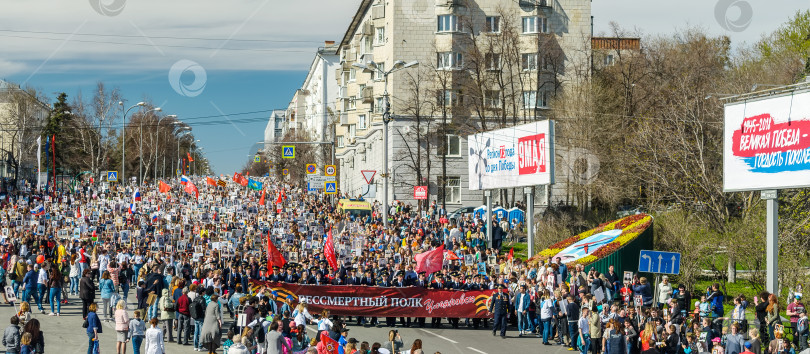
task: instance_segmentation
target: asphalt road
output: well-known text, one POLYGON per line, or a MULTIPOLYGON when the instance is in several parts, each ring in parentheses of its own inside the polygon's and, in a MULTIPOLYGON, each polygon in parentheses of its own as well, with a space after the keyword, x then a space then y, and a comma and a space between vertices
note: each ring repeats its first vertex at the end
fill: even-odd
MULTIPOLYGON (((480 354, 507 353, 573 353, 560 346, 543 346, 540 339, 536 337, 517 337, 517 331, 512 327, 507 333, 507 338, 503 339, 498 336, 492 336, 491 329, 480 329, 476 330, 464 328, 462 319, 460 329, 452 329, 445 323, 444 329, 422 328, 397 328, 408 350, 415 339, 421 339, 425 353, 432 354, 436 352, 447 353, 476 353, 480 354)), ((62 317, 50 316, 36 312, 32 316, 41 322, 45 340, 45 352, 62 354, 87 353, 87 340, 85 329, 81 327, 81 304, 76 298, 67 305, 62 305, 62 317)), ((354 325, 352 320, 349 336, 363 341, 384 343, 387 339, 390 328, 384 327, 366 327, 354 325)), ((103 322, 104 331, 101 335, 101 353, 115 353, 116 340, 113 322, 103 322)), ((1 330, 8 326, 8 319, 17 312, 11 305, 1 304, 0 311, 1 330)), ((181 346, 174 343, 166 343, 167 353, 196 353, 191 346, 181 346)), ((315 335, 315 326, 311 324, 308 328, 311 337, 315 335)), ((228 328, 230 319, 226 312, 224 319, 228 328)), ((126 352, 133 353, 130 342, 126 352)), ((134 299, 132 292, 129 301, 134 299)), ((385 318, 379 318, 383 324, 385 318)), ((46 304, 46 310, 50 310, 46 304)))

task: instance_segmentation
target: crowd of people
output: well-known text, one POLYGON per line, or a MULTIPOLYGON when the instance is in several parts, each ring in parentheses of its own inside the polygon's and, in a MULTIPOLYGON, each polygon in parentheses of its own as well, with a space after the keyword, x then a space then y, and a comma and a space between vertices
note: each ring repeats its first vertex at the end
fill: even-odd
MULTIPOLYGON (((517 328, 517 336, 539 336, 543 345, 562 345, 585 354, 689 354, 693 352, 791 354, 807 348, 807 317, 799 294, 784 308, 791 323, 781 323, 782 306, 775 295, 762 293, 751 302, 743 296, 734 297, 730 316, 725 310, 727 297, 716 284, 695 300, 683 285, 673 286, 665 276, 658 285, 641 276, 617 274, 612 267, 603 274, 580 264, 563 264, 559 258, 526 263, 488 244, 485 222, 468 214, 452 221, 435 202, 423 211, 399 202, 390 205, 389 227, 384 229, 377 203, 370 215, 342 214, 332 198, 315 195, 285 183, 265 179, 263 189, 257 190, 206 178, 169 182, 168 188, 127 186, 85 182, 74 190, 53 196, 32 194, 7 197, 0 209, 3 241, 0 245, 0 276, 6 301, 13 300, 19 309, 4 333, 3 343, 9 353, 43 353, 44 336, 32 311, 61 317, 61 305, 68 301, 82 302, 82 324, 88 339, 88 354, 98 352, 100 334, 106 329, 115 331, 117 353, 125 353, 130 345, 135 353, 166 353, 171 343, 214 354, 220 348, 229 353, 326 353, 333 340, 344 353, 424 353, 420 338, 406 344, 395 327, 427 327, 426 318, 335 316, 326 311, 310 314, 309 305, 261 284, 271 282, 319 285, 348 285, 456 290, 492 290, 487 306, 492 318, 431 318, 430 327, 487 329, 505 338, 509 324, 517 328), (416 272, 415 255, 442 246, 446 251, 443 269, 434 273, 416 272), (357 340, 349 335, 349 324, 392 327, 387 338, 378 342, 357 340), (281 267, 270 265, 266 256, 268 239, 288 261, 281 267), (333 235, 338 267, 330 267, 323 252, 328 233, 333 235), (316 335, 308 336, 307 324, 317 325, 316 335)), ((514 220, 495 220, 492 232, 498 242, 521 225, 514 220)))

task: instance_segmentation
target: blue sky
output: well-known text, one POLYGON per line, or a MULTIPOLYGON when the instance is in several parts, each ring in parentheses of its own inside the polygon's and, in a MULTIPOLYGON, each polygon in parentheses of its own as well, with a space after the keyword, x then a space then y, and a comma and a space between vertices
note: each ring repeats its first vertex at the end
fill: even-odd
MULTIPOLYGON (((189 122, 220 121, 224 124, 193 128, 195 134, 217 173, 229 174, 240 167, 259 146, 253 143, 261 141, 269 112, 235 115, 231 114, 286 108, 295 89, 301 86, 317 48, 326 40, 340 40, 360 1, 356 0, 310 0, 306 2, 271 0, 237 0, 233 1, 193 0, 91 0, 85 1, 31 0, 4 3, 0 19, 0 78, 35 87, 51 97, 62 90, 72 97, 80 90, 89 98, 97 81, 102 81, 109 87, 118 87, 130 104, 147 98, 166 112, 189 122), (229 123, 228 119, 249 119, 250 123, 229 123), (224 114, 228 117, 195 119, 224 114), (200 71, 193 70, 204 70, 205 80, 199 80, 200 71)), ((668 33, 690 26, 699 26, 714 34, 727 34, 736 42, 754 42, 800 10, 808 7, 806 0, 757 1, 753 0, 686 0, 674 2, 631 0, 594 0, 592 4, 596 35, 611 35, 609 23, 615 21, 625 28, 650 33, 668 33)), ((401 0, 405 2, 421 2, 434 0, 401 0)))

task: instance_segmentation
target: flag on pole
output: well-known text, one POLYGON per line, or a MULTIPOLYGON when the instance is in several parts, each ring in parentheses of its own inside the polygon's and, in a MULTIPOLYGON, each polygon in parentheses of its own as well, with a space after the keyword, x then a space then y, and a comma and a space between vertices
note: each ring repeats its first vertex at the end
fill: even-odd
POLYGON ((286 261, 281 253, 275 246, 272 241, 272 238, 268 232, 267 243, 267 253, 268 269, 272 269, 273 265, 278 267, 281 268, 286 264, 286 261))
POLYGON ((248 188, 256 190, 261 190, 262 188, 262 183, 258 181, 253 179, 249 179, 248 184, 248 188))
POLYGON ((209 185, 213 186, 217 186, 217 182, 213 179, 209 177, 206 177, 206 183, 209 185))
POLYGON ((507 260, 512 260, 514 257, 514 247, 512 247, 509 252, 507 258, 509 259, 507 260))
POLYGON ((330 228, 328 232, 328 236, 325 242, 324 249, 324 253, 327 261, 330 267, 334 270, 338 270, 338 265, 335 253, 332 229, 330 228))
POLYGON ((186 182, 185 190, 187 193, 195 195, 195 199, 199 197, 199 193, 197 188, 193 183, 189 182, 187 184, 186 182))
POLYGON ((189 182, 189 181, 188 177, 183 174, 182 176, 181 174, 180 182, 183 186, 184 185, 189 182))
POLYGON ((266 190, 263 189, 259 204, 261 205, 265 205, 265 198, 266 190))
POLYGON ((79 206, 77 206, 76 217, 77 218, 81 218, 82 216, 81 214, 81 210, 79 206))
POLYGON ((31 210, 31 214, 35 215, 40 216, 45 214, 45 210, 44 206, 40 204, 35 208, 31 210))
POLYGON ((134 192, 133 193, 133 202, 140 201, 142 200, 141 195, 139 189, 140 188, 136 188, 134 192))
POLYGON ((341 348, 340 343, 328 336, 328 331, 321 331, 320 340, 322 343, 326 353, 331 354, 340 354, 341 348))
POLYGON ((193 162, 194 161, 191 155, 190 156, 190 152, 187 152, 188 161, 191 162, 193 162))
POLYGON ((136 212, 136 205, 133 203, 131 203, 129 207, 129 214, 135 214, 136 212))
POLYGON ((444 245, 441 246, 433 250, 424 252, 419 254, 416 254, 415 257, 417 264, 416 269, 416 273, 425 271, 428 275, 441 270, 442 266, 444 250, 444 245))
POLYGON ((170 192, 171 188, 169 185, 162 181, 159 181, 159 192, 164 193, 170 192))
POLYGON ((37 176, 37 189, 40 190, 42 185, 41 180, 41 151, 42 145, 41 136, 37 136, 37 143, 38 147, 37 152, 37 161, 38 165, 37 176))

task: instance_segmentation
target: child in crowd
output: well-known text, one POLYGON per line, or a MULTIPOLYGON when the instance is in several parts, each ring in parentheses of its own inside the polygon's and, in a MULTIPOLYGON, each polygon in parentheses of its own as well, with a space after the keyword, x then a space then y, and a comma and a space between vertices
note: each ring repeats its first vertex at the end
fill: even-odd
POLYGON ((27 332, 22 335, 21 339, 21 343, 20 354, 34 354, 34 349, 32 345, 31 346, 32 338, 32 334, 27 332))
POLYGON ((129 326, 129 337, 132 342, 134 354, 140 354, 140 348, 145 336, 146 327, 145 322, 141 319, 141 315, 143 310, 134 310, 134 318, 130 319, 129 326))
POLYGON ((19 318, 16 316, 12 316, 10 319, 10 325, 5 329, 3 337, 3 344, 6 348, 6 353, 11 354, 15 354, 19 353, 20 349, 20 335, 19 318))

